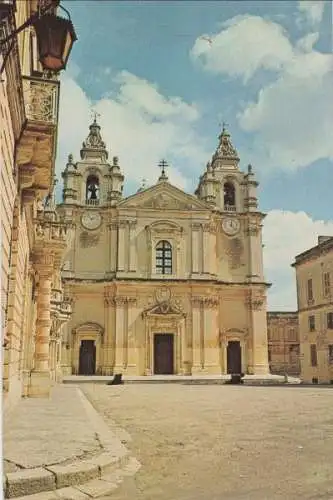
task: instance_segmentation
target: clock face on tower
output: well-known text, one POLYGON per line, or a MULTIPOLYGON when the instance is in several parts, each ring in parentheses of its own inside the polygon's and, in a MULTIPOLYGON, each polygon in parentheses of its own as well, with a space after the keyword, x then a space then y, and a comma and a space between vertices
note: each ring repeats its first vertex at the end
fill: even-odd
POLYGON ((239 231, 240 227, 240 222, 238 219, 229 217, 231 218, 227 218, 223 219, 222 223, 222 227, 224 231, 227 235, 233 236, 234 235, 239 231))
POLYGON ((81 222, 84 227, 89 230, 93 230, 98 228, 100 226, 102 219, 101 220, 101 215, 97 212, 86 212, 82 215, 81 220, 81 222))

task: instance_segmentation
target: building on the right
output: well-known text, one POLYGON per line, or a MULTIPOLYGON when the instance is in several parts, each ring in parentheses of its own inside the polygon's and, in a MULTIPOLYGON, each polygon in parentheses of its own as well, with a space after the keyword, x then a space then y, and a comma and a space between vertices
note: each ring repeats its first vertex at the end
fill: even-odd
POLYGON ((300 348, 301 378, 304 383, 333 383, 333 295, 332 291, 333 277, 333 236, 318 236, 318 245, 294 257, 295 261, 292 265, 296 271, 300 348))

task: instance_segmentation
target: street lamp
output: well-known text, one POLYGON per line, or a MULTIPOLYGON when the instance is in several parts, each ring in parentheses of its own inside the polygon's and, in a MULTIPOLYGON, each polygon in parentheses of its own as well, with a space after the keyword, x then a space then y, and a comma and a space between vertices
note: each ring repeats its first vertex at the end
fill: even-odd
MULTIPOLYGON (((31 16, 17 29, 7 37, 0 41, 0 48, 2 49, 5 43, 15 38, 15 36, 29 26, 34 26, 36 34, 39 56, 39 60, 44 70, 58 72, 65 69, 72 47, 77 38, 69 13, 65 8, 60 5, 58 6, 67 13, 69 19, 65 19, 54 14, 43 12, 36 13, 31 16)), ((2 74, 8 57, 14 45, 14 40, 4 55, 3 62, 0 71, 0 75, 2 74)))

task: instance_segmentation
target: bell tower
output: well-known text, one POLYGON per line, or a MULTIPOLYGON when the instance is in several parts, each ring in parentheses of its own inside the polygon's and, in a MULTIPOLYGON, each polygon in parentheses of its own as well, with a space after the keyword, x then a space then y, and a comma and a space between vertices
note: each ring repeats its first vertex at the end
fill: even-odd
POLYGON ((211 161, 207 163, 206 170, 200 178, 199 184, 195 193, 199 198, 204 200, 210 204, 217 210, 223 212, 244 212, 244 194, 243 189, 244 173, 239 170, 239 158, 238 153, 231 140, 230 134, 226 128, 226 124, 223 124, 223 128, 219 138, 219 142, 215 152, 212 157, 211 161))
POLYGON ((88 207, 103 207, 115 205, 122 197, 124 178, 119 165, 118 157, 113 157, 112 164, 107 161, 109 155, 101 135, 101 127, 97 122, 96 115, 93 122, 89 128, 89 133, 80 150, 80 160, 75 163, 72 154, 68 156, 68 161, 62 176, 64 180, 63 199, 64 204, 76 205, 88 207))

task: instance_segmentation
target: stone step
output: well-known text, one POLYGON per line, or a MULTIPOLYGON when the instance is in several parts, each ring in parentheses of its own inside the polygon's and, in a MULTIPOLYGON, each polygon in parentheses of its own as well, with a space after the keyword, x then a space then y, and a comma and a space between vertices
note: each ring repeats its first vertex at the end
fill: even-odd
MULTIPOLYGON (((230 375, 198 375, 189 376, 185 375, 157 376, 134 376, 124 375, 123 380, 124 384, 169 384, 218 385, 224 384, 230 380, 230 375)), ((63 377, 63 384, 73 384, 78 385, 87 383, 102 384, 106 384, 113 380, 113 376, 104 376, 100 375, 90 376, 71 375, 63 377)), ((286 383, 284 376, 278 375, 245 375, 244 380, 244 385, 278 385, 286 383)), ((300 380, 296 377, 288 377, 288 383, 299 384, 300 380)))
POLYGON ((126 462, 120 467, 101 475, 99 478, 92 479, 82 483, 57 489, 50 491, 45 491, 30 495, 15 497, 18 500, 87 500, 93 498, 110 498, 110 495, 116 491, 119 486, 125 479, 127 477, 133 476, 141 467, 140 463, 133 457, 129 457, 126 462))
MULTIPOLYGON (((127 475, 125 471, 133 469, 133 459, 128 456, 127 450, 124 447, 123 450, 119 450, 114 454, 110 451, 104 452, 87 460, 83 460, 64 465, 56 465, 24 470, 7 474, 5 478, 5 498, 20 498, 28 496, 33 500, 36 494, 42 495, 39 497, 47 500, 48 496, 57 495, 55 498, 67 498, 58 495, 65 489, 76 486, 78 491, 83 491, 86 486, 89 490, 89 484, 98 481, 104 481, 100 483, 100 488, 109 486, 103 483, 108 482, 110 477, 115 474, 127 475)), ((76 498, 79 496, 76 490, 76 498)))

